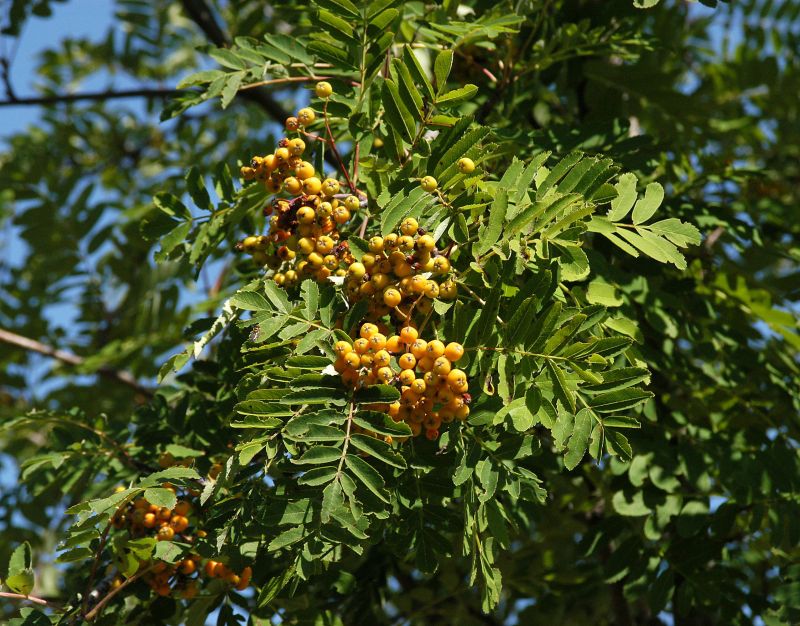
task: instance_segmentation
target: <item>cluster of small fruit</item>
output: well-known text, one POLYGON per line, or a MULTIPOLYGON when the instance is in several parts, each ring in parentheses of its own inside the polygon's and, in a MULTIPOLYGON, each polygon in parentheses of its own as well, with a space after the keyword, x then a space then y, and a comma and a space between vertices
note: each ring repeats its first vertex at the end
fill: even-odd
MULTIPOLYGON (((189 501, 185 499, 180 499, 173 509, 150 503, 144 498, 140 497, 117 510, 111 521, 112 526, 117 529, 126 529, 132 537, 137 538, 153 534, 158 541, 171 540, 178 536, 182 538, 189 536, 185 534, 192 524, 190 517, 192 507, 189 501)), ((175 493, 175 488, 167 484, 162 487, 175 493)))
POLYGON ((340 341, 333 347, 337 356, 334 367, 347 387, 356 388, 377 384, 387 384, 397 386, 401 394, 400 399, 390 404, 367 405, 371 409, 385 412, 396 421, 407 422, 414 437, 423 433, 427 438, 433 440, 438 438, 441 424, 466 419, 469 414, 468 378, 464 371, 452 367, 464 354, 463 345, 453 342, 446 345, 437 339, 429 341, 420 338, 417 329, 410 325, 403 327, 398 334, 387 337, 376 325, 368 322, 361 325, 359 338, 352 343, 340 341))
MULTIPOLYGON (((120 507, 111 519, 111 526, 118 530, 126 530, 130 537, 136 539, 151 536, 158 541, 178 540, 184 543, 193 544, 197 538, 204 538, 207 534, 192 522, 191 515, 193 508, 188 498, 198 493, 194 492, 177 493, 175 487, 167 483, 161 486, 180 497, 173 508, 161 507, 140 497, 120 507)), ((139 567, 147 572, 141 577, 158 595, 165 596, 174 593, 190 600, 197 593, 199 569, 203 562, 198 554, 191 554, 182 560, 172 564, 162 561, 143 561, 139 567)), ((237 589, 242 590, 249 585, 252 572, 248 566, 239 574, 235 574, 225 564, 210 560, 205 563, 205 573, 211 577, 224 579, 237 589)), ((123 582, 119 576, 112 581, 112 587, 118 586, 123 582)), ((166 460, 162 454, 160 465, 166 460)))
POLYGON ((416 219, 409 217, 401 221, 400 234, 390 233, 385 237, 375 236, 368 241, 369 253, 364 254, 360 261, 350 263, 346 271, 345 290, 350 302, 366 299, 370 302, 369 319, 376 320, 390 313, 402 320, 409 319, 415 310, 425 316, 432 310, 434 299, 452 300, 458 295, 455 281, 446 278, 451 269, 449 259, 438 251, 433 237, 420 228, 416 219))
MULTIPOLYGON (((250 166, 241 167, 241 175, 247 180, 263 180, 268 190, 276 194, 283 190, 295 198, 276 198, 264 208, 264 215, 269 217, 269 234, 246 237, 237 248, 251 254, 257 265, 274 270, 273 279, 277 284, 290 286, 310 276, 321 282, 338 270, 340 265, 347 262, 347 245, 339 245, 340 235, 338 228, 347 223, 362 206, 362 201, 358 196, 340 192, 340 182, 334 178, 321 179, 310 162, 301 159, 307 145, 300 137, 292 139, 288 138, 281 139, 275 152, 264 157, 253 157, 250 166)), ((299 111, 297 117, 287 118, 286 125, 287 131, 295 131, 313 122, 315 118, 313 110, 306 108, 299 111)))

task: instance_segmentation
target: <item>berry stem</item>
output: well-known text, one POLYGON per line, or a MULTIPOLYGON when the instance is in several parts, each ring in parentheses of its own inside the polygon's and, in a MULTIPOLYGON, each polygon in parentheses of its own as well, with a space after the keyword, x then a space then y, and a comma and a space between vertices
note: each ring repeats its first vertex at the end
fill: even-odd
POLYGON ((352 192, 356 194, 356 188, 342 159, 336 146, 335 140, 330 127, 328 113, 327 115, 328 100, 326 100, 323 106, 323 115, 325 127, 329 140, 329 144, 332 152, 337 161, 352 192))

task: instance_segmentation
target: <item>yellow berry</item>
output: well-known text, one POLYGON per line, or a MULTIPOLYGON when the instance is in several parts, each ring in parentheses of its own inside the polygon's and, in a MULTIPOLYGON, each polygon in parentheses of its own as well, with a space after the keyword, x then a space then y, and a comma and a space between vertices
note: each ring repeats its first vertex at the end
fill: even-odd
POLYGON ((368 243, 370 251, 375 253, 379 253, 383 251, 384 245, 384 241, 382 237, 379 236, 375 236, 370 239, 368 243))
POLYGON ((302 189, 302 185, 301 181, 294 177, 287 177, 284 181, 284 187, 288 193, 293 195, 297 195, 301 193, 302 189))
POLYGON ((315 92, 318 97, 324 99, 329 97, 332 95, 333 91, 332 87, 330 83, 325 81, 321 81, 316 84, 315 88, 315 92))
POLYGON ((295 138, 290 141, 288 147, 290 154, 294 156, 298 156, 302 155, 305 150, 306 146, 304 141, 299 138, 295 138))
POLYGON ((405 353, 398 358, 398 363, 402 369, 407 370, 411 370, 415 367, 417 363, 416 359, 412 353, 405 353))
POLYGON ((464 157, 458 160, 457 166, 459 170, 462 174, 468 174, 472 173, 475 169, 475 164, 473 160, 467 157, 464 157))
POLYGON ((445 350, 445 346, 442 341, 437 340, 433 340, 428 342, 426 348, 426 355, 432 359, 436 359, 444 355, 445 350))
POLYGON ((339 192, 340 186, 339 182, 335 179, 331 178, 326 178, 322 184, 322 194, 327 197, 332 196, 339 192))
POLYGON ((354 278, 359 279, 363 277, 366 273, 366 269, 362 263, 358 262, 354 262, 349 266, 348 271, 348 275, 354 278))
POLYGON ((295 173, 297 178, 302 181, 314 176, 315 170, 312 164, 306 161, 301 161, 295 168, 295 173))
MULTIPOLYGON (((451 342, 446 345, 444 355, 446 357, 452 362, 455 362, 462 358, 464 354, 464 349, 462 345, 455 342, 451 342)), ((458 370, 452 370, 455 371, 460 371, 458 370)))
POLYGON ((432 192, 436 190, 438 186, 438 184, 435 178, 431 176, 426 176, 421 179, 420 183, 422 188, 427 192, 432 192))
POLYGON ((314 176, 315 177, 310 177, 304 180, 302 184, 304 192, 308 195, 316 195, 320 193, 322 186, 320 179, 314 176))
POLYGON ((400 229, 404 236, 405 235, 411 236, 416 235, 419 227, 417 220, 412 217, 407 217, 401 222, 400 229))
POLYGON ((402 300, 402 296, 398 290, 394 287, 390 287, 385 289, 383 293, 383 299, 386 306, 393 308, 399 304, 402 300))
POLYGON ((360 207, 360 201, 357 196, 349 195, 345 200, 344 204, 347 209, 352 212, 357 211, 360 207))
POLYGON ((300 126, 306 126, 310 124, 314 121, 316 117, 314 111, 309 108, 303 108, 298 111, 297 119, 300 126))
POLYGON ((378 334, 379 330, 375 324, 370 323, 366 323, 361 326, 360 333, 360 337, 368 340, 374 335, 378 334))

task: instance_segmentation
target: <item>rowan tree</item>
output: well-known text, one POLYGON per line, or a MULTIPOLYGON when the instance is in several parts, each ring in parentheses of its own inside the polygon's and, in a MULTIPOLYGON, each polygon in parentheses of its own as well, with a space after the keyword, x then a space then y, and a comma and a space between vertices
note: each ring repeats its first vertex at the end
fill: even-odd
MULTIPOLYGON (((115 25, 104 38, 55 41, 38 64, 39 95, 20 94, 12 85, 12 56, 1 58, 7 107, 41 106, 41 123, 7 137, 0 161, 0 212, 8 251, 0 263, 0 361, 3 367, 0 463, 15 478, 0 492, 0 613, 9 624, 512 624, 787 624, 800 622, 798 396, 798 172, 799 4, 786 0, 728 4, 567 0, 431 2, 312 0, 308 3, 116 0, 115 25), (138 85, 88 91, 79 83, 96 75, 133 77, 138 85)), ((2 36, 11 43, 59 4, 14 0, 7 8, 2 36)))

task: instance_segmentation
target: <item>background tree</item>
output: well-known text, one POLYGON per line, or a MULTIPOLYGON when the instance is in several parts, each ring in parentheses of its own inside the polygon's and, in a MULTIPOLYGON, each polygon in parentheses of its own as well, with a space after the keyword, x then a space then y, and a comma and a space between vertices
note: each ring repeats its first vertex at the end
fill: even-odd
MULTIPOLYGON (((90 40, 57 41, 40 60, 37 96, 17 93, 4 55, 5 107, 41 106, 41 123, 7 138, 0 166, 4 254, 0 263, 3 463, 20 477, 0 494, 0 563, 6 563, 3 616, 31 622, 198 623, 218 608, 218 623, 237 623, 237 612, 260 624, 278 615, 285 623, 670 623, 797 623, 800 610, 798 483, 798 114, 800 5, 756 0, 708 9, 687 3, 560 1, 433 3, 334 0, 294 3, 117 0, 114 28, 90 40), (458 303, 437 302, 428 329, 465 344, 472 402, 469 421, 442 427, 440 439, 378 445, 350 432, 360 418, 392 433, 393 424, 355 411, 357 399, 319 372, 332 361, 335 321, 354 339, 364 309, 346 310, 334 287, 308 281, 282 292, 236 246, 245 236, 268 231, 260 210, 271 197, 259 183, 234 180, 252 156, 274 151, 284 122, 309 100, 320 120, 325 108, 343 166, 327 142, 306 141, 316 171, 357 177, 366 202, 343 230, 355 255, 368 252, 362 240, 394 230, 409 211, 432 230, 450 256, 459 285, 458 303), (204 575, 197 598, 183 600, 184 578, 162 597, 145 584, 157 562, 184 558, 184 541, 130 543, 126 530, 108 528, 116 509, 141 496, 172 506, 164 481, 191 492, 195 518, 206 534, 191 549, 238 572, 253 566, 251 591, 204 575), (339 445, 339 453, 300 481, 297 457, 339 445), (332 404, 341 434, 308 429, 319 401, 332 404), (422 195, 417 178, 435 174, 445 195, 422 195), (326 105, 309 90, 323 76, 336 90, 326 105), (96 76, 111 77, 109 89, 92 90, 80 84, 96 76), (346 453, 353 440, 372 447, 368 458, 346 453), (462 155, 478 164, 473 175, 457 172, 462 155), (187 364, 198 340, 205 345, 200 359, 187 364)), ((58 3, 14 1, 4 6, 4 43, 12 45, 26 21, 58 9, 58 3)), ((327 137, 323 121, 308 131, 327 137)), ((393 398, 378 387, 374 401, 393 398)))

